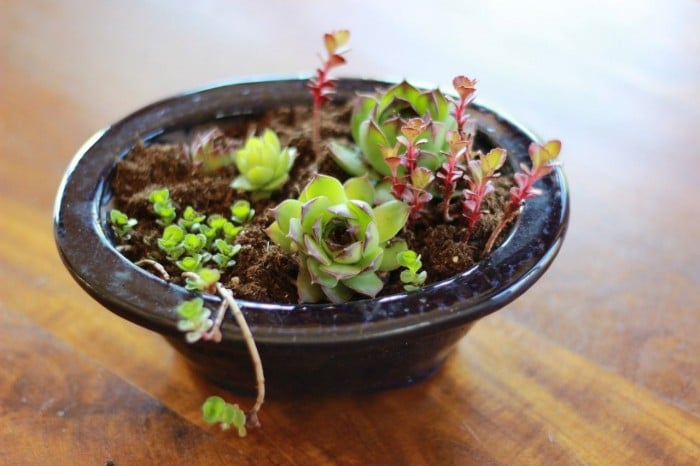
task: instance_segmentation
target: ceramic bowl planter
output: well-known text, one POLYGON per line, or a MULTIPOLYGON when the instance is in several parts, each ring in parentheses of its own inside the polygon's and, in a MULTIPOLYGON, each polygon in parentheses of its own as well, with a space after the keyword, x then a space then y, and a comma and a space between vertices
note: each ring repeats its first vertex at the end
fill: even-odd
MULTIPOLYGON (((412 292, 339 304, 279 305, 238 300, 260 351, 269 393, 372 390, 404 385, 428 377, 440 367, 452 349, 478 319, 501 308, 527 290, 545 271, 560 249, 568 222, 568 192, 563 172, 558 168, 538 184, 544 193, 528 201, 505 241, 480 263, 456 276, 412 292)), ((182 354, 196 371, 224 387, 253 392, 256 386, 248 353, 231 317, 224 321, 222 343, 200 342, 188 345, 177 327, 176 306, 191 297, 191 293, 134 265, 118 251, 106 215, 111 196, 110 182, 117 162, 141 139, 147 142, 169 132, 232 116, 253 115, 283 105, 308 104, 309 96, 304 79, 284 79, 267 81, 241 82, 208 88, 167 99, 143 108, 92 137, 79 151, 67 171, 59 191, 54 216, 55 239, 63 261, 77 282, 93 297, 112 312, 163 335, 182 354)), ((481 138, 506 149, 513 169, 527 160, 527 148, 535 137, 509 120, 482 105, 473 105, 469 112, 476 121, 481 138)), ((350 100, 357 91, 370 92, 388 83, 370 80, 339 79, 336 100, 350 100)), ((204 301, 214 310, 220 298, 208 294, 204 301)))

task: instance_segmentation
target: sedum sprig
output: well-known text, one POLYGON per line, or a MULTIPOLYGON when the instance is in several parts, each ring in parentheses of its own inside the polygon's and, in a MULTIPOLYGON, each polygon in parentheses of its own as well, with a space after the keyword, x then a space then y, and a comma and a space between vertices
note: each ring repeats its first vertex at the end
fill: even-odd
POLYGON ((189 301, 182 302, 176 309, 177 314, 181 317, 177 324, 178 330, 185 332, 185 336, 188 343, 193 343, 206 338, 206 336, 213 326, 213 321, 210 319, 211 311, 204 307, 202 298, 197 297, 189 301))
POLYGON ((250 202, 243 200, 239 200, 233 203, 230 208, 231 216, 231 220, 239 225, 243 225, 249 222, 255 214, 255 210, 251 208, 250 202))
POLYGON ((314 152, 320 156, 320 127, 321 121, 320 110, 322 105, 329 100, 335 91, 335 81, 329 77, 329 73, 332 69, 346 63, 346 59, 342 56, 345 52, 344 48, 350 37, 350 31, 344 29, 324 34, 324 43, 327 55, 324 59, 322 56, 322 66, 317 68, 315 76, 310 79, 308 84, 313 100, 312 127, 312 140, 314 152))
POLYGON ((481 217, 483 213, 481 206, 486 196, 494 191, 492 180, 498 176, 498 171, 506 160, 506 151, 500 147, 492 150, 485 154, 479 153, 468 162, 468 174, 464 176, 469 188, 463 191, 463 215, 467 221, 467 239, 474 230, 476 223, 481 217))
POLYGON ((131 237, 131 233, 134 227, 139 222, 135 219, 130 217, 117 209, 112 209, 110 212, 110 223, 114 232, 120 240, 128 241, 131 237))
POLYGON ((421 256, 412 250, 405 250, 397 254, 397 261, 405 269, 400 272, 400 277, 406 291, 414 291, 424 284, 427 277, 427 271, 420 271, 422 265, 421 256))
POLYGON ((155 212, 158 217, 157 221, 158 225, 167 226, 173 223, 177 215, 176 209, 171 200, 168 188, 164 188, 160 189, 156 189, 149 194, 149 200, 152 204, 153 211, 155 212))
POLYGON ((468 141, 462 138, 457 130, 450 133, 449 142, 449 151, 442 153, 446 156, 446 161, 442 165, 436 176, 442 180, 440 187, 443 199, 443 214, 445 221, 449 222, 453 219, 450 214, 450 203, 455 192, 458 181, 461 180, 464 174, 464 166, 463 164, 468 145, 468 141))
POLYGON ((534 186, 536 182, 551 172, 558 163, 557 159, 561 150, 561 142, 557 140, 551 140, 542 145, 532 142, 528 149, 531 162, 531 168, 522 163, 520 172, 514 175, 515 186, 511 188, 509 201, 505 208, 503 216, 499 223, 493 231, 488 240, 484 250, 484 256, 490 252, 504 227, 517 217, 520 213, 521 207, 527 199, 538 196, 541 192, 534 186))
POLYGON ((236 404, 227 403, 224 399, 218 396, 210 396, 202 405, 202 413, 204 421, 210 424, 219 424, 222 430, 227 430, 232 427, 236 428, 237 432, 240 437, 245 437, 247 433, 246 428, 246 413, 236 404))
MULTIPOLYGON (((457 122, 457 130, 460 139, 465 140, 471 139, 472 131, 468 124, 469 120, 469 116, 466 112, 467 107, 469 106, 476 96, 476 80, 463 76, 456 76, 453 80, 453 85, 459 97, 458 99, 453 99, 454 108, 450 113, 457 122)), ((469 152, 471 151, 471 147, 469 147, 469 152)))

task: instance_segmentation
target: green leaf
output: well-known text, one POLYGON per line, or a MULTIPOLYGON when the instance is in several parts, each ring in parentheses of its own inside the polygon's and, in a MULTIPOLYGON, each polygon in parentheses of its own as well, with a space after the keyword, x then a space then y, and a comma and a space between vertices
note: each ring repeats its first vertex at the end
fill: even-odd
POLYGON ((221 419, 225 409, 226 403, 221 397, 217 396, 208 397, 202 406, 202 413, 204 420, 208 423, 216 423, 221 419))
POLYGON ((351 127, 353 139, 359 142, 359 127, 362 122, 369 118, 370 113, 373 108, 376 108, 377 102, 374 96, 359 95, 352 113, 351 120, 351 127))
POLYGON ((363 160, 361 152, 357 146, 350 148, 344 146, 333 140, 329 145, 329 148, 331 156, 337 165, 347 173, 353 176, 359 176, 367 173, 368 169, 363 160))
POLYGON ((350 178, 344 182, 344 188, 346 195, 349 200, 360 200, 365 202, 371 206, 374 202, 374 188, 367 175, 350 178))
POLYGON ((306 266, 301 265, 299 271, 296 284, 299 297, 299 302, 304 303, 315 303, 321 300, 323 293, 321 287, 312 283, 310 274, 306 266))
POLYGON ((254 215, 254 211, 251 207, 250 203, 246 200, 237 200, 230 208, 232 217, 231 219, 235 222, 241 224, 247 223, 254 215))
POLYGON ((200 254, 196 254, 192 256, 187 256, 180 260, 176 262, 177 267, 183 271, 196 272, 200 268, 202 261, 202 257, 200 254))
POLYGON ((367 120, 362 123, 359 128, 360 138, 360 147, 370 165, 378 172, 382 175, 386 176, 390 176, 390 169, 385 161, 381 148, 384 147, 390 147, 391 145, 377 123, 372 120, 367 120))
POLYGON ((326 287, 322 286, 321 288, 323 292, 330 301, 337 304, 343 303, 349 301, 352 297, 353 293, 350 289, 339 282, 336 286, 332 287, 326 287))
POLYGON ((396 269, 401 266, 397 259, 397 254, 403 251, 406 251, 408 247, 404 240, 393 240, 388 246, 384 248, 384 252, 381 264, 380 263, 379 270, 382 271, 391 271, 396 269))
POLYGON ((306 263, 311 283, 321 285, 319 286, 330 288, 336 287, 338 283, 338 279, 321 269, 321 265, 313 258, 307 258, 306 263))
POLYGON ((496 148, 491 150, 486 154, 481 157, 481 167, 486 177, 493 177, 497 171, 501 168, 506 159, 506 151, 501 148, 496 148))
POLYGON ((154 204, 165 204, 169 203, 170 199, 169 192, 168 188, 158 189, 154 190, 149 193, 149 201, 154 204))
POLYGON ((278 222, 273 222, 265 231, 271 241, 279 246, 287 252, 293 252, 292 244, 292 240, 281 230, 278 222))
POLYGON ((333 263, 329 265, 321 265, 320 268, 322 271, 330 275, 338 280, 343 280, 359 275, 362 271, 361 267, 355 264, 347 264, 333 263))
POLYGON ((304 203, 316 197, 327 197, 331 204, 336 204, 345 203, 347 199, 343 186, 340 181, 333 177, 325 175, 317 175, 306 187, 299 196, 299 201, 304 203))
POLYGON ((384 285, 380 278, 373 272, 368 272, 343 280, 342 283, 351 289, 357 292, 371 297, 375 297, 380 292, 384 285))
POLYGON ((379 243, 382 244, 394 237, 404 226, 408 218, 410 211, 410 207, 406 204, 397 200, 393 200, 380 205, 374 208, 374 213, 379 235, 379 243))
POLYGON ((203 310, 203 299, 198 297, 191 300, 182 302, 177 308, 176 311, 180 317, 186 319, 191 320, 201 314, 203 310))

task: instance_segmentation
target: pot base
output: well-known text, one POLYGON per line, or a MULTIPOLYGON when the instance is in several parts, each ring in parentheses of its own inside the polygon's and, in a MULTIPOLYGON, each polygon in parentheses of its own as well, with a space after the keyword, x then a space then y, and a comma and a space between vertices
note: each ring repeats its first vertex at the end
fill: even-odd
MULTIPOLYGON (((462 327, 407 340, 397 337, 351 345, 344 344, 321 346, 283 346, 263 343, 258 345, 266 380, 266 393, 270 396, 359 392, 370 392, 407 386, 427 379, 437 373, 458 342, 474 324, 470 323, 462 327)), ((167 341, 183 356, 194 371, 214 383, 232 391, 248 395, 255 394, 256 390, 253 368, 247 350, 242 342, 235 347, 228 345, 225 350, 219 346, 215 354, 211 345, 222 345, 209 342, 186 343, 183 337, 166 337, 167 341)))

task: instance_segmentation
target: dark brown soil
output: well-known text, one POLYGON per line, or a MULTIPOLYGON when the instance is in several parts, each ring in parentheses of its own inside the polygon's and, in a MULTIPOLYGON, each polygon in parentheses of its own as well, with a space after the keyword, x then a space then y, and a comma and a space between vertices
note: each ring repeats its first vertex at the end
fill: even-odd
MULTIPOLYGON (((288 184, 270 199, 254 202, 244 194, 234 192, 229 186, 234 176, 234 168, 227 167, 215 175, 205 175, 194 169, 183 143, 195 132, 206 128, 193 128, 189 132, 147 145, 139 144, 118 164, 112 184, 114 206, 139 221, 124 253, 132 260, 151 258, 161 262, 176 283, 184 282, 177 267, 165 260, 155 242, 163 230, 156 222, 147 196, 154 189, 167 187, 179 213, 188 205, 205 214, 219 213, 228 217, 230 204, 239 199, 249 199, 256 213, 251 224, 240 233, 237 242, 243 247, 235 259, 237 263, 222 275, 222 283, 231 288, 238 298, 261 302, 294 303, 298 301, 295 283, 298 268, 293 259, 270 241, 263 230, 275 220, 270 209, 286 198, 296 197, 315 174, 324 173, 343 179, 348 176, 335 165, 325 149, 317 158, 311 145, 311 109, 306 107, 281 108, 256 119, 240 118, 222 122, 217 126, 240 145, 251 131, 273 128, 277 133, 283 146, 296 146, 298 153, 288 184)), ((457 202, 453 201, 455 221, 446 224, 436 205, 434 215, 427 214, 400 234, 412 249, 422 256, 423 265, 428 274, 428 283, 439 281, 467 270, 478 261, 490 233, 500 217, 510 184, 508 180, 496 179, 496 194, 487 197, 486 207, 492 214, 483 216, 468 242, 464 241, 466 233, 463 219, 459 218, 457 202)), ((327 141, 333 139, 350 144, 352 139, 349 133, 350 105, 330 105, 323 110, 322 140, 327 141)), ((404 291, 397 272, 386 275, 386 284, 381 294, 386 295, 404 291)))

